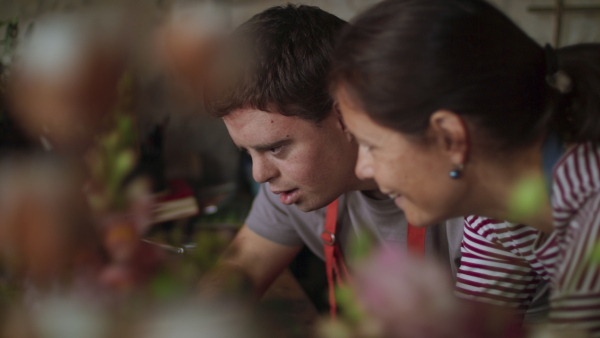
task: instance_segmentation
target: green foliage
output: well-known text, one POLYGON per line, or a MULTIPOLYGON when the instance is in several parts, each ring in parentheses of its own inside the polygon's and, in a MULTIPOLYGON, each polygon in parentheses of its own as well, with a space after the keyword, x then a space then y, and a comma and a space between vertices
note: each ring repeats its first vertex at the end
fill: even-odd
POLYGON ((335 293, 336 297, 336 301, 339 306, 343 316, 345 320, 351 323, 359 323, 364 320, 366 316, 363 310, 356 299, 354 292, 350 288, 344 287, 343 288, 337 287, 335 293))
POLYGON ((133 89, 134 83, 131 74, 127 73, 121 77, 119 84, 119 98, 112 114, 110 124, 111 128, 98 140, 96 151, 90 156, 89 163, 92 177, 98 187, 102 187, 101 191, 89 196, 90 202, 95 209, 107 209, 122 210, 127 207, 128 196, 124 191, 125 180, 134 168, 137 161, 137 156, 135 152, 135 132, 134 121, 131 113, 133 109, 133 89))
POLYGON ((0 28, 5 27, 5 33, 4 38, 0 42, 3 48, 3 56, 8 55, 12 55, 17 45, 17 41, 19 29, 18 19, 13 19, 4 21, 0 20, 0 28))
POLYGON ((133 150, 134 145, 133 138, 133 122, 131 116, 127 115, 115 115, 115 129, 102 138, 99 143, 99 149, 91 163, 93 177, 97 182, 106 187, 104 205, 113 206, 117 209, 123 209, 126 205, 126 196, 122 191, 124 180, 134 167, 136 160, 136 156, 133 150))
POLYGON ((150 291, 154 298, 160 300, 167 300, 182 296, 185 291, 181 281, 174 275, 168 271, 163 271, 154 277, 150 284, 150 291))
POLYGON ((370 232, 362 231, 352 238, 349 244, 348 260, 351 262, 358 262, 363 260, 368 257, 372 250, 375 244, 374 236, 370 232))
MULTIPOLYGON (((22 288, 18 285, 12 280, 4 277, 0 279, 0 308, 6 305, 10 305, 17 301, 22 295, 22 288)), ((4 275, 4 270, 1 274, 4 275)))
POLYGON ((319 328, 319 337, 336 338, 349 338, 353 337, 353 328, 348 325, 342 321, 330 321, 321 324, 319 328))
MULTIPOLYGON (((349 287, 341 287, 337 286, 335 290, 335 294, 336 302, 340 310, 340 320, 336 323, 331 323, 322 328, 325 332, 321 332, 323 337, 352 337, 351 332, 360 327, 368 319, 366 314, 357 299, 353 289, 349 287)), ((374 235, 368 232, 360 232, 350 240, 349 247, 347 254, 347 262, 354 264, 364 261, 371 253, 375 245, 374 235)))
POLYGON ((592 251, 591 256, 590 258, 593 263, 600 264, 600 243, 596 243, 593 250, 592 251))
POLYGON ((5 115, 6 113, 3 101, 3 96, 5 92, 5 81, 8 66, 12 60, 17 44, 17 40, 19 28, 18 21, 17 19, 13 19, 4 21, 0 20, 0 32, 4 29, 5 35, 0 41, 0 125, 6 120, 5 115))
POLYGON ((541 210, 548 199, 544 180, 541 178, 526 178, 517 183, 510 196, 509 205, 510 219, 521 220, 532 216, 541 210))
POLYGON ((195 239, 196 249, 189 253, 195 262, 195 265, 199 267, 202 271, 207 271, 214 267, 217 262, 217 260, 220 255, 229 242, 223 235, 216 231, 205 231, 198 234, 195 239))

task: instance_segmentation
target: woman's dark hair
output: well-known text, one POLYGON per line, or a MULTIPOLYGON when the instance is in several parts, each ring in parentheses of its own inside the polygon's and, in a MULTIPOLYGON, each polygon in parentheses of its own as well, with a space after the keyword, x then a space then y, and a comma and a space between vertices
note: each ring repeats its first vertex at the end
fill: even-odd
POLYGON ((420 136, 426 132, 432 112, 442 109, 450 110, 462 116, 498 146, 505 149, 531 144, 549 130, 554 129, 568 136, 570 141, 600 141, 600 45, 591 44, 562 48, 548 53, 498 10, 483 0, 388 0, 380 3, 361 15, 342 32, 334 53, 333 68, 330 79, 331 90, 343 88, 356 98, 361 107, 376 121, 406 134, 420 136), (557 69, 566 74, 572 83, 570 91, 564 95, 548 84, 546 78, 556 70, 549 66, 548 59, 557 59, 557 69))

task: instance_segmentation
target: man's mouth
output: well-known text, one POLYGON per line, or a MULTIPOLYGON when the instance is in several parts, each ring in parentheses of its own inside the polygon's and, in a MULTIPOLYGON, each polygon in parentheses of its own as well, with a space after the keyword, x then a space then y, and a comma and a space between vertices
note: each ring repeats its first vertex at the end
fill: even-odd
POLYGON ((396 193, 391 193, 389 194, 388 194, 393 201, 394 201, 395 205, 401 209, 403 209, 403 199, 404 201, 403 195, 396 193))
POLYGON ((299 197, 299 190, 296 188, 291 190, 283 191, 271 191, 274 193, 279 195, 280 199, 281 202, 286 205, 290 205, 296 203, 299 197))
POLYGON ((391 191, 383 191, 382 189, 382 193, 386 194, 387 195, 398 205, 402 199, 402 195, 399 193, 391 191))
POLYGON ((401 195, 401 194, 398 193, 390 190, 383 189, 379 190, 384 194, 389 196, 391 199, 395 199, 397 197, 401 195))

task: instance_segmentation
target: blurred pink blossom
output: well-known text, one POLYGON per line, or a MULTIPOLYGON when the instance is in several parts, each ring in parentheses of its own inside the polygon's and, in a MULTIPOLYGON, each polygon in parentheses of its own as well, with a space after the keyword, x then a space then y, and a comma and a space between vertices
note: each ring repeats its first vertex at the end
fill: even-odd
POLYGON ((453 288, 450 277, 444 269, 433 261, 409 255, 402 248, 390 246, 379 250, 358 269, 355 281, 355 287, 358 300, 364 307, 367 313, 382 324, 386 333, 393 336, 418 338, 423 337, 457 337, 463 335, 456 335, 460 328, 461 307, 459 302, 453 295, 453 288))
POLYGON ((377 251, 357 269, 354 287, 357 299, 364 309, 370 319, 383 328, 384 337, 434 338, 469 337, 519 337, 524 335, 524 330, 512 314, 507 310, 482 304, 460 300, 454 296, 454 288, 450 273, 434 260, 427 257, 417 257, 406 253, 404 248, 388 246, 377 251))

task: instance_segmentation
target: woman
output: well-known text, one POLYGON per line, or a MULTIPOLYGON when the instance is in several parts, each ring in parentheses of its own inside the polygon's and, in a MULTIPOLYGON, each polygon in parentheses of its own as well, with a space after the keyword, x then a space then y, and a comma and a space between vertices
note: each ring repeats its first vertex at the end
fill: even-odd
MULTIPOLYGON (((389 0, 377 5, 357 18, 343 33, 335 52, 331 84, 348 128, 361 144, 356 171, 361 178, 374 178, 383 191, 395 197, 396 204, 404 210, 410 223, 424 226, 457 216, 480 215, 467 217, 465 234, 476 235, 507 248, 526 261, 543 278, 548 278, 552 285, 550 320, 558 326, 600 333, 600 272, 597 246, 600 234, 600 44, 579 45, 556 50, 540 47, 505 16, 486 2, 477 0, 389 0), (508 220, 533 227, 497 222, 491 219, 508 220)), ((478 250, 494 258, 493 248, 482 246, 478 250)))

